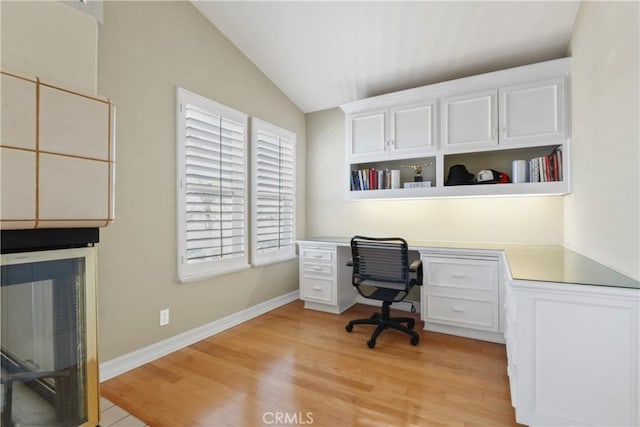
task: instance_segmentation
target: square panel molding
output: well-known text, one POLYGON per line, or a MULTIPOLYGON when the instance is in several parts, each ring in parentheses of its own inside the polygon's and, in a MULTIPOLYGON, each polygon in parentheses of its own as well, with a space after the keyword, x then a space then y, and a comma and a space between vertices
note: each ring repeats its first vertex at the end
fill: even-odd
POLYGON ((0 215, 1 229, 96 227, 109 225, 114 219, 115 119, 115 108, 109 99, 56 86, 42 81, 36 77, 23 76, 1 71, 2 107, 2 180, 1 184, 2 204, 0 215))

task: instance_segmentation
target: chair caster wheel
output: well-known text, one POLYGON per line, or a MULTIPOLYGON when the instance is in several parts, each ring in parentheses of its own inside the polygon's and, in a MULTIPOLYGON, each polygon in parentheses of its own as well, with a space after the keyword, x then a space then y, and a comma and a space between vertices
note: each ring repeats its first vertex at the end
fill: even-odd
POLYGON ((415 336, 410 339, 410 341, 411 345, 415 345, 414 346, 418 344, 419 342, 419 337, 415 337, 415 336))
POLYGON ((348 324, 345 326, 345 330, 348 332, 352 332, 353 328, 353 325, 352 324, 348 324))
POLYGON ((376 341, 368 340, 367 342, 367 346, 370 348, 374 348, 376 343, 374 342, 376 341))
POLYGON ((411 320, 412 321, 408 322, 407 326, 409 329, 413 329, 415 325, 415 321, 411 320))

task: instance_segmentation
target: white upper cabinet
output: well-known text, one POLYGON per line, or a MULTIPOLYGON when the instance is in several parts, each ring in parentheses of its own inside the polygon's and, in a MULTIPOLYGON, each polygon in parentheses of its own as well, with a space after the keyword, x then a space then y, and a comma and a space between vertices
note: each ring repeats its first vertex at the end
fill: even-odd
POLYGON ((565 110, 565 83, 563 78, 519 85, 500 89, 500 144, 523 144, 560 139, 566 137, 565 110))
POLYGON ((383 156, 387 150, 387 113, 384 109, 383 111, 375 111, 353 115, 347 125, 350 127, 350 157, 353 159, 365 159, 378 156, 383 156))
POLYGON ((527 146, 538 145, 560 140, 567 137, 566 124, 565 83, 564 77, 555 79, 504 87, 445 98, 441 99, 442 119, 442 134, 443 148, 447 151, 474 150, 480 148, 507 146, 527 146))
POLYGON ((368 162, 397 159, 425 155, 435 150, 436 131, 436 101, 432 100, 406 106, 370 110, 350 115, 347 121, 347 127, 349 158, 351 162, 368 162))
POLYGON ((351 200, 400 198, 567 194, 571 192, 571 169, 570 136, 571 130, 570 57, 448 81, 359 100, 340 106, 345 113, 346 144, 345 185, 347 198, 351 200), (454 165, 464 165, 472 175, 488 168, 505 173, 510 179, 499 185, 464 185, 449 176, 454 165), (415 185, 410 166, 427 165, 423 185, 415 185), (400 173, 399 186, 393 186, 390 178, 398 169, 400 173), (379 185, 369 186, 371 178, 379 185))
POLYGON ((497 90, 486 90, 465 95, 443 98, 441 104, 443 118, 442 125, 442 139, 444 148, 485 147, 495 146, 498 142, 497 129, 498 124, 497 113, 497 90))
POLYGON ((412 155, 423 155, 435 149, 435 145, 436 136, 435 132, 436 114, 436 101, 405 107, 397 107, 390 110, 390 152, 394 155, 399 155, 403 156, 412 155))

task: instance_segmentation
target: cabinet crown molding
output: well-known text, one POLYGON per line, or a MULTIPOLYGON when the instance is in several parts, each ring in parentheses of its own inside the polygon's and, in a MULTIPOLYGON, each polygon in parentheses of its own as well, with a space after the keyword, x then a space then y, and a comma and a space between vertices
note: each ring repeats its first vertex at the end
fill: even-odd
POLYGON ((418 102, 425 99, 444 97, 493 87, 517 84, 527 82, 533 79, 542 79, 570 75, 572 57, 563 58, 476 75, 436 83, 374 96, 339 105, 343 112, 351 114, 367 109, 378 107, 382 108, 412 102, 418 102))

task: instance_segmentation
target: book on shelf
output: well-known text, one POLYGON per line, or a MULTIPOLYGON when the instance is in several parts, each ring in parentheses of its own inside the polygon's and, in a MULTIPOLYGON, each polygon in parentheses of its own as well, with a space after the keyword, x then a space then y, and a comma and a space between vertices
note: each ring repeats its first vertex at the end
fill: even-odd
POLYGON ((554 182, 563 180, 563 165, 562 146, 555 147, 550 154, 534 158, 529 161, 527 167, 527 182, 554 182))
POLYGON ((359 191, 374 190, 391 189, 391 173, 389 169, 363 168, 365 169, 351 170, 351 180, 350 187, 351 191, 359 191))

